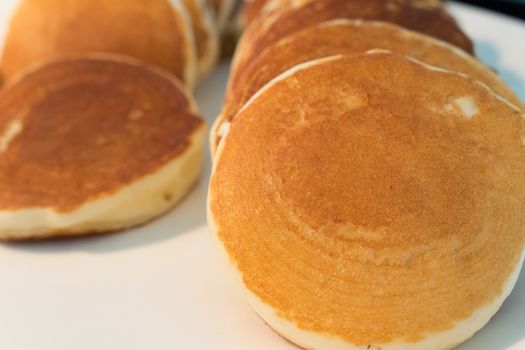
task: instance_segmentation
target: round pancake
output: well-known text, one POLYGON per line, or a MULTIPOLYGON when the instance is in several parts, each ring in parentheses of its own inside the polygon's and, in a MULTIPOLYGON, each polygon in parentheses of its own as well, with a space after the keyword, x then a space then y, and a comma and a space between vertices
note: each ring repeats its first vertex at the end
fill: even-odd
POLYGON ((144 223, 165 212, 186 193, 200 172, 205 129, 203 120, 198 116, 192 98, 171 74, 143 64, 136 60, 113 55, 88 55, 76 58, 66 58, 39 66, 16 78, 0 93, 0 239, 14 240, 111 231, 144 223))
POLYGON ((413 349, 430 350, 449 349, 467 339, 486 324, 512 290, 522 264, 525 239, 525 115, 474 80, 391 53, 375 51, 353 56, 334 56, 305 63, 284 73, 258 92, 239 112, 219 147, 209 189, 209 223, 256 312, 280 334, 307 349, 413 349))
POLYGON ((424 62, 450 70, 466 74, 490 86, 495 92, 516 105, 524 106, 516 95, 493 71, 465 52, 443 41, 384 22, 380 22, 342 19, 319 23, 293 33, 273 44, 249 59, 249 62, 242 71, 237 70, 233 72, 230 78, 224 108, 213 128, 212 149, 216 146, 220 138, 219 131, 223 126, 224 122, 231 120, 248 99, 269 81, 288 69, 298 64, 311 60, 338 54, 362 53, 375 48, 382 48, 415 58, 424 62))
POLYGON ((21 0, 11 20, 0 65, 0 69, 7 81, 15 74, 33 63, 59 55, 76 54, 95 51, 128 55, 159 66, 171 72, 191 86, 195 78, 195 61, 193 44, 188 39, 192 33, 180 11, 174 11, 167 0, 21 0))
POLYGON ((218 32, 207 3, 205 0, 182 0, 191 17, 192 25, 192 30, 194 34, 194 39, 196 47, 196 55, 198 62, 198 79, 202 79, 204 77, 213 69, 218 57, 219 49, 219 43, 218 32))
POLYGON ((233 63, 233 71, 242 70, 249 61, 268 46, 289 34, 313 24, 333 19, 344 18, 385 21, 397 24, 409 29, 424 33, 448 42, 461 48, 470 53, 474 52, 472 42, 462 31, 456 22, 447 12, 439 1, 407 0, 303 0, 287 1, 281 6, 269 4, 269 8, 278 8, 265 15, 259 16, 247 28, 238 46, 233 63))

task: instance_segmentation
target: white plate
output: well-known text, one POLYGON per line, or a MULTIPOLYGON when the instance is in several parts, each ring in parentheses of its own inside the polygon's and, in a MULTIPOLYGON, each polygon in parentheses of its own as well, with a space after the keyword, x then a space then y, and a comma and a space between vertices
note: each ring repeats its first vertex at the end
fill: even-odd
MULTIPOLYGON (((210 165, 208 160, 203 177, 188 198, 171 213, 145 227, 115 235, 24 245, 0 245, 0 350, 162 350, 166 349, 217 350, 283 350, 296 348, 277 336, 262 323, 233 289, 216 258, 214 248, 207 234, 205 218, 205 197, 210 165)), ((498 70, 525 100, 525 23, 470 7, 454 5, 453 9, 469 34, 475 38, 481 58, 498 70)), ((459 349, 466 350, 525 350, 525 274, 523 274, 514 292, 488 326, 459 349)), ((197 89, 197 96, 202 111, 210 122, 220 109, 228 70, 227 65, 223 65, 197 89)), ((0 0, 0 35, 12 6, 13 0, 0 0)))

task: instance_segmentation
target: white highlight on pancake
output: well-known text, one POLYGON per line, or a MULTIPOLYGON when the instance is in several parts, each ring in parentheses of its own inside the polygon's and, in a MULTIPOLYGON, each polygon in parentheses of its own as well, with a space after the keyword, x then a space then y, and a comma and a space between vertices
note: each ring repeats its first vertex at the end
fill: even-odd
POLYGON ((475 116, 479 111, 479 107, 471 96, 464 96, 454 100, 454 102, 453 102, 459 109, 467 118, 471 118, 475 116))
POLYGON ((19 120, 14 120, 7 126, 6 130, 3 135, 0 136, 0 153, 4 152, 8 149, 10 144, 15 138, 17 136, 23 131, 23 123, 19 120))

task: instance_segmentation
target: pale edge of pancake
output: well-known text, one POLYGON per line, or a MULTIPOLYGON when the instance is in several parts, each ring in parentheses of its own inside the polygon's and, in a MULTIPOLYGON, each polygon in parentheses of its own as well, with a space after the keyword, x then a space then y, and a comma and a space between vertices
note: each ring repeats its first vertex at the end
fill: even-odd
MULTIPOLYGON (((485 326, 499 309, 505 300, 509 296, 517 282, 525 257, 525 246, 521 259, 504 284, 501 294, 490 303, 479 308, 467 319, 457 322, 454 327, 447 331, 429 334, 419 342, 411 343, 396 343, 357 345, 347 342, 342 338, 300 329, 297 325, 277 315, 276 310, 264 302, 244 284, 242 275, 236 267, 236 263, 226 250, 219 237, 216 223, 211 209, 212 195, 210 179, 210 187, 208 191, 207 208, 208 226, 227 271, 242 292, 245 299, 258 315, 274 330, 282 336, 305 349, 314 350, 373 350, 377 349, 390 350, 442 350, 451 349, 470 338, 478 331, 485 326)), ((337 55, 304 63, 290 69, 271 81, 258 91, 243 107, 241 111, 248 107, 260 95, 274 84, 299 71, 329 61, 338 59, 345 56, 337 55)), ((229 132, 225 132, 217 149, 215 161, 212 170, 212 179, 229 132)), ((466 77, 465 75, 445 70, 407 58, 416 63, 420 64, 427 69, 438 72, 466 77)), ((478 84, 489 90, 497 99, 513 108, 514 106, 490 90, 485 84, 478 84)), ((385 50, 371 50, 365 54, 379 54, 390 53, 385 50)))
MULTIPOLYGON (((260 95, 268 89, 275 83, 305 68, 344 57, 344 55, 334 55, 305 62, 295 66, 282 73, 267 83, 254 94, 237 113, 239 113, 245 109, 249 105, 260 95)), ((211 128, 209 138, 212 161, 215 161, 218 156, 219 148, 228 134, 231 121, 224 120, 221 113, 215 120, 211 128), (217 138, 221 138, 221 140, 217 144, 217 138)))
POLYGON ((191 18, 186 8, 183 3, 179 0, 169 0, 175 12, 180 15, 184 28, 183 37, 184 35, 185 46, 186 50, 185 55, 186 60, 185 65, 185 75, 184 80, 187 86, 191 89, 195 86, 197 78, 197 56, 195 38, 193 31, 192 22, 191 18))
POLYGON ((205 44, 206 46, 206 53, 203 58, 198 57, 197 48, 197 39, 193 27, 193 21, 185 4, 179 0, 170 0, 171 4, 177 9, 179 8, 176 2, 178 2, 186 14, 185 24, 190 24, 190 36, 191 36, 194 48, 194 59, 195 61, 193 69, 195 69, 194 78, 191 86, 195 85, 208 75, 215 66, 219 56, 219 36, 216 22, 211 9, 205 0, 193 0, 199 9, 202 22, 208 35, 208 39, 205 44))
POLYGON ((511 293, 518 280, 525 256, 524 254, 514 270, 505 282, 502 292, 494 301, 479 308, 467 319, 457 322, 452 329, 438 333, 430 333, 419 342, 409 343, 391 343, 356 345, 348 342, 341 338, 324 334, 317 333, 299 328, 296 324, 278 316, 274 308, 264 302, 244 284, 241 273, 237 269, 235 263, 228 254, 216 233, 213 217, 208 204, 208 220, 211 234, 216 244, 218 255, 227 274, 236 286, 252 309, 278 334, 305 349, 314 350, 375 350, 379 349, 386 350, 445 350, 452 349, 469 339, 477 332, 485 326, 501 307, 503 303, 511 293))
MULTIPOLYGON (((6 20, 1 23, 0 24, 0 63, 1 63, 5 46, 5 40, 7 36, 12 20, 13 17, 17 7, 16 5, 15 7, 7 17, 6 20)), ((2 71, 0 69, 0 90, 3 88, 4 84, 4 79, 2 71)))
POLYGON ((207 53, 205 57, 199 62, 199 67, 198 78, 203 79, 207 75, 214 69, 219 57, 220 48, 218 43, 220 43, 218 25, 214 17, 213 12, 210 6, 207 1, 201 0, 194 0, 199 3, 203 20, 203 23, 205 26, 209 36, 207 42, 207 53))
POLYGON ((103 198, 94 200, 71 212, 65 213, 58 213, 50 209, 40 208, 21 210, 12 212, 0 211, 0 239, 13 240, 33 239, 89 233, 106 232, 132 227, 146 222, 164 213, 180 200, 188 191, 200 174, 202 166, 204 140, 206 127, 204 123, 191 135, 189 147, 183 153, 167 163, 153 173, 147 175, 116 192, 103 198))
POLYGON ((229 24, 228 22, 230 18, 230 15, 234 8, 235 2, 237 0, 223 0, 223 6, 220 7, 220 10, 217 16, 217 20, 218 28, 220 33, 223 34, 228 30, 229 24))
MULTIPOLYGON (((502 78, 495 72, 473 56, 462 49, 447 42, 431 36, 399 26, 399 25, 387 22, 374 20, 350 19, 346 19, 342 18, 321 22, 316 26, 335 26, 348 24, 353 25, 370 25, 378 27, 396 28, 401 31, 404 36, 411 37, 421 40, 426 40, 437 46, 448 50, 465 60, 465 61, 483 71, 493 79, 503 85, 507 86, 509 90, 515 94, 517 99, 521 99, 502 78)), ((525 110, 525 104, 518 106, 511 102, 505 99, 507 104, 511 104, 516 109, 525 110)), ((472 79, 477 79, 460 72, 456 72, 461 75, 466 76, 472 79)), ((427 66, 434 67, 424 62, 419 61, 419 63, 427 66)), ((446 69, 441 70, 447 72, 453 72, 446 69)), ((487 85, 482 82, 478 82, 484 85, 487 85)), ((381 50, 381 48, 376 49, 381 50)))

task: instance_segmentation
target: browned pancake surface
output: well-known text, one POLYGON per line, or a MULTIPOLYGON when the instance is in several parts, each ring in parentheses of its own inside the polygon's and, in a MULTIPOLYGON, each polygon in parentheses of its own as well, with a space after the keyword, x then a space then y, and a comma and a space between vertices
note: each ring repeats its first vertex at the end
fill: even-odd
POLYGON ((247 29, 239 45, 234 70, 242 70, 247 63, 271 44, 291 33, 298 30, 323 21, 340 18, 375 20, 391 22, 413 30, 418 31, 451 43, 471 53, 473 49, 471 41, 461 30, 453 18, 448 14, 440 3, 433 1, 429 2, 414 0, 348 0, 344 1, 336 0, 301 0, 303 1, 285 3, 276 11, 264 16, 259 16, 247 29))
POLYGON ((455 49, 443 42, 439 42, 433 39, 388 23, 340 20, 317 24, 291 34, 276 43, 271 45, 249 61, 243 70, 237 70, 231 75, 225 104, 221 118, 229 121, 252 96, 269 81, 293 66, 314 59, 340 54, 362 53, 375 48, 383 48, 413 57, 426 63, 450 70, 464 73, 485 83, 497 93, 517 105, 522 105, 521 101, 505 84, 496 74, 469 55, 455 49))
POLYGON ((68 212, 91 200, 103 198, 155 171, 184 152, 189 145, 190 137, 202 124, 202 120, 194 114, 186 93, 182 91, 180 85, 168 75, 133 61, 110 60, 94 58, 88 59, 69 59, 51 63, 28 74, 2 92, 0 98, 0 139, 4 139, 14 129, 20 129, 0 151, 0 210, 14 210, 32 208, 48 208, 60 212, 68 212))
POLYGON ((266 88, 233 121, 228 135, 221 145, 210 186, 210 209, 219 237, 243 278, 244 283, 261 301, 275 308, 277 314, 306 330, 340 337, 354 344, 367 344, 418 341, 429 333, 448 330, 500 295, 505 282, 518 264, 525 242, 525 123, 522 115, 474 81, 456 75, 433 71, 400 56, 376 53, 328 60, 302 69, 266 88), (477 107, 477 114, 463 113, 458 103, 466 99, 477 107))
POLYGON ((263 8, 269 1, 267 0, 248 0, 250 1, 245 1, 241 14, 243 23, 244 25, 248 25, 250 23, 261 13, 263 8))
POLYGON ((187 51, 182 20, 167 0, 22 0, 11 21, 6 41, 0 68, 7 80, 30 64, 58 55, 96 51, 124 54, 158 65, 170 71, 179 77, 184 78, 187 51))

